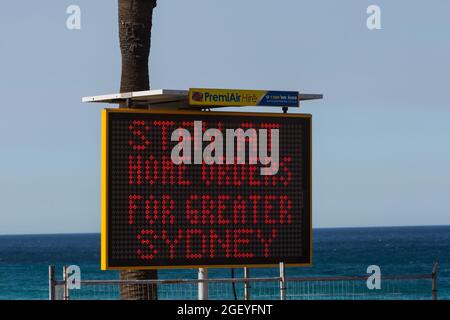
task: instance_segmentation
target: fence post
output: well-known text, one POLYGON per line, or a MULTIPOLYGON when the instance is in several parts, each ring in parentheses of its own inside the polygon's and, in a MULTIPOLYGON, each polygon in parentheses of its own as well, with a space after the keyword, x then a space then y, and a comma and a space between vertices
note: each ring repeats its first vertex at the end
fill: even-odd
POLYGON ((285 266, 284 262, 280 262, 279 266, 280 272, 280 300, 286 300, 286 286, 285 279, 286 281, 285 274, 285 266))
POLYGON ((64 285, 63 300, 68 300, 70 299, 68 283, 68 277, 67 266, 63 266, 63 279, 64 285))
MULTIPOLYGON (((199 282, 198 285, 198 300, 208 300, 208 283, 206 282, 199 282)), ((208 278, 208 269, 206 268, 199 268, 198 271, 198 279, 201 280, 207 280, 208 278)))
POLYGON ((433 264, 432 275, 432 300, 437 300, 438 298, 438 291, 437 282, 439 265, 437 261, 433 264))
POLYGON ((55 295, 55 268, 53 265, 49 265, 49 300, 55 300, 56 296, 55 295))
MULTIPOLYGON (((250 287, 251 289, 250 283, 249 281, 245 281, 244 284, 244 300, 250 300, 250 287)), ((245 279, 249 279, 250 277, 250 270, 248 267, 244 267, 244 277, 245 279)))

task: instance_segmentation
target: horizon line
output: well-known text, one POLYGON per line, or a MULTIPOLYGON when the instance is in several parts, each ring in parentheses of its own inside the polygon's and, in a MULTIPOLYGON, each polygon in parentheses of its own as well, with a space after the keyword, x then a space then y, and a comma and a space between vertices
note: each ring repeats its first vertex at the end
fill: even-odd
MULTIPOLYGON (((342 227, 344 226, 336 227, 313 227, 312 230, 325 230, 348 229, 366 229, 389 228, 411 228, 442 227, 450 227, 450 224, 443 224, 441 225, 400 225, 378 226, 358 226, 342 227)), ((94 235, 101 234, 100 230, 99 232, 71 232, 49 233, 16 233, 6 234, 0 233, 0 237, 7 236, 36 236, 71 235, 94 235)))

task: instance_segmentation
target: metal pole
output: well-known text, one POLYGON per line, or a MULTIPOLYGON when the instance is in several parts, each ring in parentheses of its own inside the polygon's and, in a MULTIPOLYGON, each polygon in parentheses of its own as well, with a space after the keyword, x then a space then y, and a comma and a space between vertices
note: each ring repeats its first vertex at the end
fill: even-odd
MULTIPOLYGON (((249 281, 245 281, 244 284, 244 300, 250 300, 250 287, 251 289, 250 283, 249 281)), ((249 279, 250 277, 250 270, 248 267, 244 267, 244 279, 249 279)))
POLYGON ((69 295, 68 278, 67 266, 63 266, 63 277, 64 285, 63 300, 69 300, 70 296, 69 295))
POLYGON ((55 267, 52 265, 50 265, 49 268, 49 300, 55 300, 55 267))
MULTIPOLYGON (((198 300, 208 300, 208 283, 204 282, 199 282, 198 285, 198 300)), ((201 280, 207 280, 208 278, 208 269, 206 268, 199 268, 198 271, 198 279, 201 280)))
POLYGON ((438 298, 438 293, 437 282, 439 265, 437 261, 433 264, 432 275, 432 300, 437 300, 438 298))
POLYGON ((280 272, 280 300, 286 300, 286 286, 285 279, 286 281, 285 272, 285 266, 284 262, 280 262, 279 266, 280 272))

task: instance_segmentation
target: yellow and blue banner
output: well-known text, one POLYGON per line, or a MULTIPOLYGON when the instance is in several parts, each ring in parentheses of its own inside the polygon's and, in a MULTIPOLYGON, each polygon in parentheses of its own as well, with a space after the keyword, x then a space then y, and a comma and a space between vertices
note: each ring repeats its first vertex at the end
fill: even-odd
POLYGON ((255 106, 278 107, 299 107, 299 93, 294 91, 278 91, 256 90, 224 89, 215 89, 191 88, 189 91, 189 104, 195 106, 209 106, 213 107, 228 106, 255 106))

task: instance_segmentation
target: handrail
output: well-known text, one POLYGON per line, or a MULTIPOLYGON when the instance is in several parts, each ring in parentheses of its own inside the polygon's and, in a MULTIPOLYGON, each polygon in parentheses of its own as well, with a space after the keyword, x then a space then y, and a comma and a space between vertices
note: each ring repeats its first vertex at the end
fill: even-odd
POLYGON ((222 283, 245 282, 274 282, 282 280, 280 277, 272 277, 270 278, 222 278, 210 279, 212 278, 204 279, 171 279, 149 280, 80 280, 81 285, 87 285, 110 284, 117 284, 121 285, 132 284, 186 284, 211 283, 222 283))
MULTIPOLYGON (((271 277, 269 278, 224 278, 192 279, 170 279, 148 280, 82 280, 79 282, 83 285, 98 285, 103 284, 107 285, 116 284, 120 285, 133 284, 139 285, 150 284, 187 284, 210 283, 234 283, 257 282, 277 282, 281 281, 281 277, 271 277)), ((286 277, 285 282, 309 282, 313 281, 317 282, 332 281, 366 281, 368 276, 337 276, 335 277, 286 277)), ((407 280, 428 279, 432 279, 432 275, 424 274, 415 274, 413 275, 395 275, 381 276, 381 280, 407 280)), ((56 283, 63 284, 63 281, 57 281, 56 283)))

